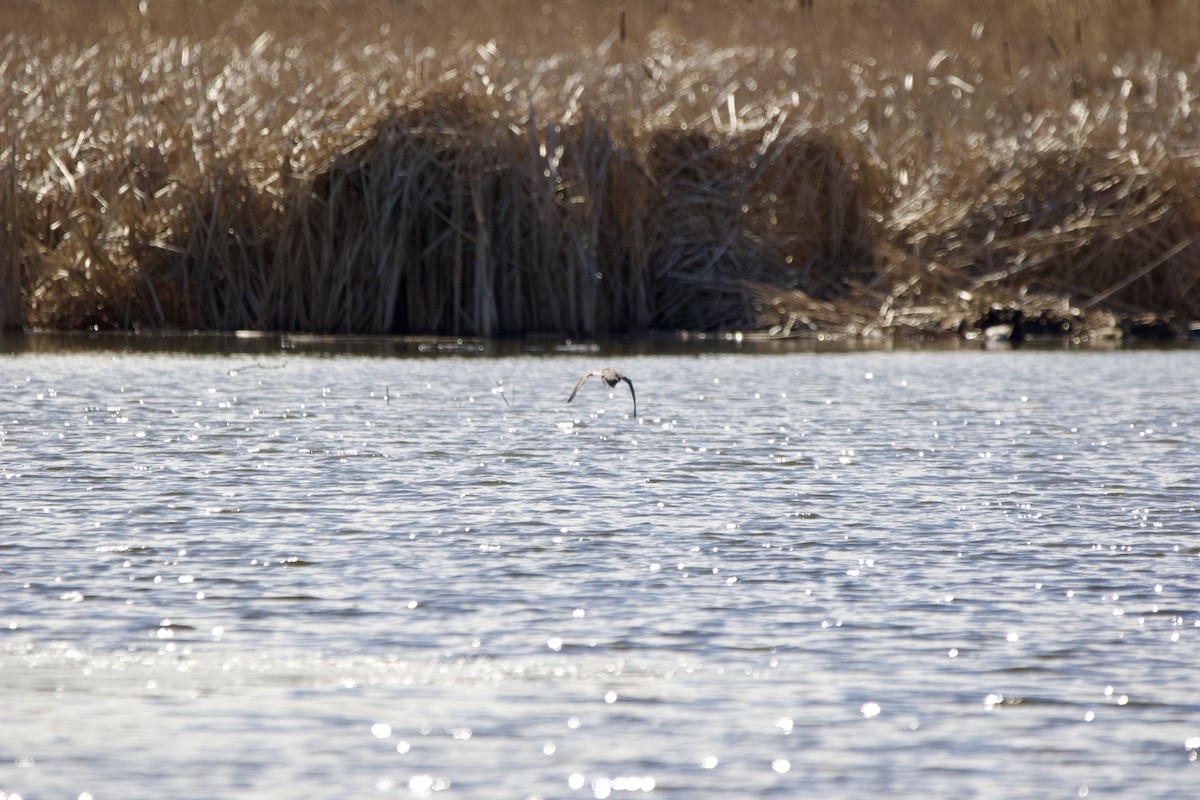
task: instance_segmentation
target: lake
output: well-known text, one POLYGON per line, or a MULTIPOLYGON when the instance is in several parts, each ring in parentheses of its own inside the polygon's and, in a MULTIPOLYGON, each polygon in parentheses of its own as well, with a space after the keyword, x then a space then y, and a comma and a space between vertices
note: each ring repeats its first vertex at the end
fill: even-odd
POLYGON ((154 347, 134 338, 51 344, 7 338, 0 359, 0 799, 423 797, 468 798, 1186 797, 1200 794, 1200 559, 1200 350, 945 349, 844 352, 762 347, 558 346, 214 338, 154 347), (581 374, 611 364, 637 386, 637 419, 627 387, 590 380, 570 405, 565 400, 581 374))

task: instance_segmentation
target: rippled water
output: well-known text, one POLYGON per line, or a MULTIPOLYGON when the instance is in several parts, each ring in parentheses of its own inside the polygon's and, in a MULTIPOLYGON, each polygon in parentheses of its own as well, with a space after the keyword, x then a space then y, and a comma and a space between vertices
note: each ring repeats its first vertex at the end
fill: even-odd
POLYGON ((264 353, 12 352, 0 362, 0 797, 582 797, 1190 797, 1200 789, 1200 695, 1194 676, 1200 660, 1200 352, 894 352, 745 354, 330 355, 301 348, 264 353), (564 400, 581 373, 611 363, 634 377, 640 418, 634 420, 628 391, 589 382, 570 406, 564 400))

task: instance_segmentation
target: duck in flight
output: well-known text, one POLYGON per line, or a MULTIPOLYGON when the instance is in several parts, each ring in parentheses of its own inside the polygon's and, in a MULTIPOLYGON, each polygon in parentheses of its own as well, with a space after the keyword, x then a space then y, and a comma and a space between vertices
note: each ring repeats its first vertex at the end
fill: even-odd
POLYGON ((590 371, 581 378, 573 389, 567 403, 571 402, 581 387, 592 377, 599 377, 609 387, 615 387, 619 382, 623 381, 628 384, 633 402, 635 420, 637 416, 636 405, 636 395, 633 383, 628 377, 611 368, 590 371))

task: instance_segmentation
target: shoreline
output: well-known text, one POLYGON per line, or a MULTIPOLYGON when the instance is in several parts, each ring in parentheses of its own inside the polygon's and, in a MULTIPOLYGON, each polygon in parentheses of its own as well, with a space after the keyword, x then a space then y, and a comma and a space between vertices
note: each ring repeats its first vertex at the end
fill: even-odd
POLYGON ((764 355, 942 351, 947 352, 1002 352, 1007 351, 1092 353, 1171 350, 1192 351, 1200 342, 1200 337, 1148 338, 1111 338, 1036 336, 1014 340, 1008 337, 858 337, 830 334, 779 338, 764 332, 654 332, 636 336, 618 336, 578 340, 548 335, 489 338, 403 335, 307 334, 255 331, 220 332, 198 331, 32 331, 0 333, 0 356, 14 357, 24 354, 142 354, 211 355, 275 359, 302 356, 350 356, 392 358, 463 358, 568 357, 572 356, 609 359, 671 355, 698 356, 728 354, 764 355))

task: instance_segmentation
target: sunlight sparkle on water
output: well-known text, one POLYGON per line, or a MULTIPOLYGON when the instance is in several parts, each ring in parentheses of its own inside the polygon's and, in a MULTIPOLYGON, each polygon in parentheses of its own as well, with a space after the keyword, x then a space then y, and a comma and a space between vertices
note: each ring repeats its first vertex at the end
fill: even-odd
MULTIPOLYGON (((639 792, 648 793, 653 791, 656 785, 655 779, 651 777, 633 776, 619 776, 614 778, 600 777, 592 779, 591 786, 594 797, 602 800, 611 796, 613 792, 639 792)), ((582 788, 582 781, 579 786, 572 786, 572 788, 582 788)))
POLYGON ((427 774, 419 774, 411 777, 408 783, 408 788, 414 793, 420 795, 425 795, 431 792, 437 792, 446 790, 452 785, 450 780, 444 777, 437 777, 427 774))
POLYGON ((81 788, 55 764, 78 762, 95 797, 183 797, 203 783, 212 796, 302 796, 316 774, 347 795, 561 797, 615 797, 652 792, 680 800, 720 797, 880 797, 909 779, 931 798, 994 795, 998 773, 1014 797, 1078 793, 1084 778, 1102 795, 1178 797, 1200 758, 1190 675, 1199 659, 1196 480, 1186 466, 1200 461, 1200 423, 1193 423, 1200 350, 1119 354, 901 352, 621 355, 650 414, 634 422, 598 389, 584 405, 563 406, 566 393, 594 356, 410 358, 290 351, 260 374, 221 356, 140 354, 125 343, 117 360, 36 353, 9 355, 12 372, 39 378, 0 386, 1 576, 13 585, 0 655, 5 718, 21 722, 18 752, 0 771, 8 797, 76 797, 81 788), (243 759, 258 769, 213 771, 213 758, 243 759), (1005 769, 1030 753, 1041 753, 1036 770, 1005 769))

